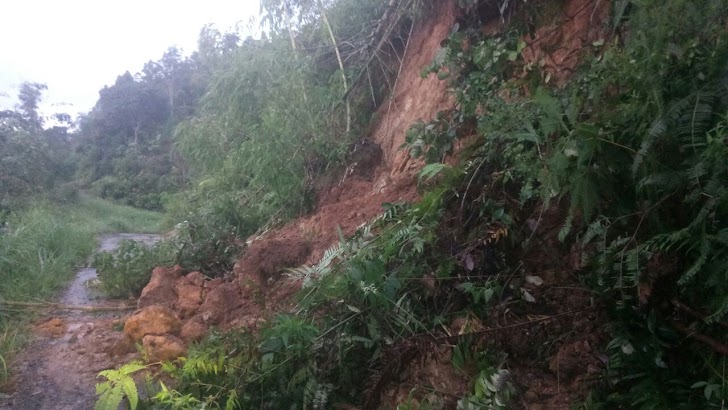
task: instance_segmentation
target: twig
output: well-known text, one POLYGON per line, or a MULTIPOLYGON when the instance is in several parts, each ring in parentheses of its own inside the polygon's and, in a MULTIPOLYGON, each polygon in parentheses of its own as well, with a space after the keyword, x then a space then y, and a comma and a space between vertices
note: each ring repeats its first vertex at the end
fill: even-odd
POLYGON ((136 309, 136 306, 127 305, 123 306, 84 306, 68 305, 48 302, 44 303, 9 301, 4 300, 0 301, 0 305, 35 308, 53 308, 65 310, 73 310, 93 312, 108 311, 124 311, 136 309))
POLYGON ((443 336, 435 339, 438 340, 445 340, 447 341, 456 340, 465 336, 481 335, 502 330, 512 329, 518 327, 525 326, 550 320, 561 317, 579 314, 591 311, 597 310, 597 307, 592 307, 582 310, 576 311, 572 311, 536 319, 514 324, 505 326, 491 328, 479 331, 467 333, 459 335, 449 336, 443 336))
MULTIPOLYGON (((704 321, 709 316, 699 312, 684 304, 675 298, 670 301, 674 306, 684 311, 692 316, 697 319, 704 321)), ((723 322, 721 321, 715 322, 728 330, 728 323, 723 322)))

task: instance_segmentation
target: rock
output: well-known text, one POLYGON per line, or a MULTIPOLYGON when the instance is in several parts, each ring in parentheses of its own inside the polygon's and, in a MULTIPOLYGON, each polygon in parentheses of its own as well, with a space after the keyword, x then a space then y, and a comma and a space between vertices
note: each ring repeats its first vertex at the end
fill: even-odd
POLYGON ((205 282, 204 284, 204 288, 209 291, 221 285, 226 282, 221 278, 215 278, 213 279, 205 282))
POLYGON ((178 281, 175 287, 175 291, 177 295, 177 300, 175 304, 175 307, 181 318, 185 318, 193 316, 195 314, 202 303, 202 295, 203 289, 202 285, 197 285, 186 277, 178 281))
POLYGON ((201 315, 199 315, 194 317, 185 323, 182 327, 181 331, 180 336, 184 341, 188 343, 197 342, 201 340, 206 334, 208 330, 201 315))
POLYGON ((305 262, 312 251, 311 244, 306 240, 299 238, 286 238, 288 239, 262 240, 253 242, 243 258, 237 261, 234 268, 235 273, 244 288, 248 288, 252 285, 262 288, 279 278, 282 269, 296 267, 305 262))
POLYGON ((171 307, 177 302, 177 296, 175 286, 176 281, 182 276, 183 269, 178 265, 171 268, 165 267, 158 267, 154 269, 149 283, 143 289, 137 305, 139 309, 149 306, 156 305, 161 305, 171 307))
POLYGON ((128 338, 124 337, 118 337, 113 340, 109 341, 107 345, 102 350, 112 358, 122 357, 123 356, 135 352, 135 343, 128 338))
POLYGON ((351 169, 352 175, 357 175, 371 181, 374 177, 376 168, 380 165, 384 157, 382 148, 374 142, 365 138, 358 141, 350 148, 349 159, 349 163, 352 164, 351 169))
POLYGON ((196 285, 194 286, 202 287, 205 283, 205 278, 203 274, 197 271, 195 271, 186 275, 185 278, 187 282, 196 285))
POLYGON ((226 314, 242 305, 242 299, 239 291, 239 287, 234 283, 225 283, 210 290, 199 309, 200 315, 206 324, 218 324, 224 320, 226 314))
POLYGON ((182 356, 186 353, 186 346, 182 340, 172 335, 145 335, 142 341, 143 349, 146 355, 146 359, 150 362, 170 361, 178 358, 182 356))
POLYGON ((126 322, 124 326, 124 332, 132 341, 137 342, 142 340, 144 336, 148 335, 171 334, 178 334, 181 326, 181 322, 172 310, 163 306, 149 306, 134 313, 126 322))

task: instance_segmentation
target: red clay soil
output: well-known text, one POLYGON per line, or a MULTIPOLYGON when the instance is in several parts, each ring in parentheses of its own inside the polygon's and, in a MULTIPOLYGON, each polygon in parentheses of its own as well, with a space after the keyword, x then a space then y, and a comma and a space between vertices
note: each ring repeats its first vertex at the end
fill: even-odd
POLYGON ((537 29, 533 36, 526 36, 524 39, 528 46, 521 52, 526 63, 543 63, 541 70, 544 79, 548 77, 557 85, 561 86, 565 84, 571 76, 578 65, 590 51, 599 50, 593 44, 600 40, 606 40, 605 23, 608 19, 611 8, 611 0, 567 0, 562 9, 552 23, 537 29))
POLYGON ((438 112, 452 109, 455 102, 453 96, 447 91, 447 82, 440 80, 433 74, 424 79, 420 76, 422 68, 431 64, 440 48, 440 43, 449 36, 458 14, 457 2, 453 0, 434 1, 428 18, 420 20, 414 28, 405 51, 405 57, 392 96, 382 104, 376 116, 379 120, 372 128, 371 139, 382 147, 384 154, 384 162, 391 176, 402 174, 410 174, 418 165, 417 161, 412 161, 407 152, 398 148, 405 142, 406 133, 410 126, 418 120, 426 121, 435 117, 438 112))

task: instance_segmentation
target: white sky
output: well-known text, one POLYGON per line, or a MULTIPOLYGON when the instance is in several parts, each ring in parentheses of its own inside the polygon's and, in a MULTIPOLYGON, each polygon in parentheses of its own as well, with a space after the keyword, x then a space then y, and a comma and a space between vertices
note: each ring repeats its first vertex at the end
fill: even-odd
POLYGON ((185 54, 189 54, 196 49, 197 37, 203 25, 213 23, 223 31, 240 23, 246 26, 259 10, 259 0, 177 0, 2 0, 3 6, 0 15, 0 109, 10 108, 15 104, 18 85, 24 81, 47 83, 48 89, 44 94, 42 109, 45 113, 66 112, 73 115, 90 110, 96 102, 99 90, 105 85, 112 85, 118 76, 128 70, 133 74, 141 70, 147 61, 159 59, 168 47, 175 45, 183 49, 185 54))

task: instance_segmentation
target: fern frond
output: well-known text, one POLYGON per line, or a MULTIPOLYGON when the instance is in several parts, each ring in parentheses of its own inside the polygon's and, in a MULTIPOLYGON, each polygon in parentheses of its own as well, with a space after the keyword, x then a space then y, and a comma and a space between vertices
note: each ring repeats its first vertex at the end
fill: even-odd
POLYGON ((668 171, 670 172, 654 173, 650 174, 638 181, 636 186, 638 190, 643 190, 646 188, 658 188, 664 191, 672 191, 678 189, 686 184, 686 174, 679 171, 668 171))
POLYGON ((603 220, 597 220, 589 225, 586 232, 582 238, 581 242, 583 247, 591 242, 595 237, 600 236, 604 234, 606 230, 605 221, 603 220))
POLYGON ((571 231, 573 224, 573 217, 574 219, 573 211, 570 211, 563 225, 558 234, 558 241, 563 242, 571 231))
POLYGON ((712 250, 712 245, 709 239, 704 237, 701 242, 699 251, 699 255, 693 264, 681 277, 678 282, 679 285, 683 286, 692 280, 695 276, 703 267, 708 260, 712 250))

